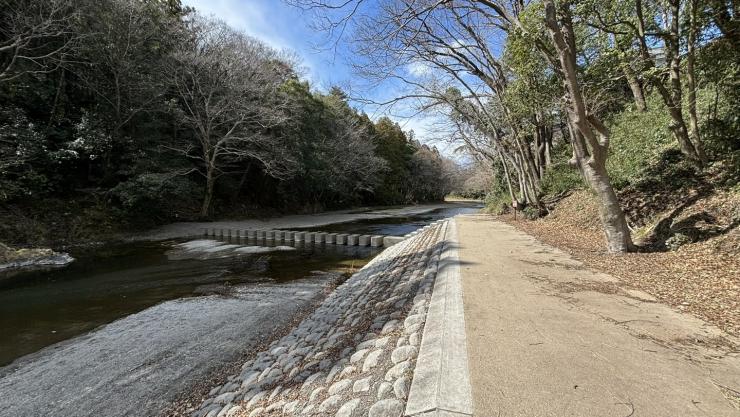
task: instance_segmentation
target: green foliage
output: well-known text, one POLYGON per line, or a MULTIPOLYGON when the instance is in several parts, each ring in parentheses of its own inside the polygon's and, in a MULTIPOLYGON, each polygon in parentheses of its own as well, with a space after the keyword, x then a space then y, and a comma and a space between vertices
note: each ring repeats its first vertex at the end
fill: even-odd
POLYGON ((541 181, 542 192, 548 196, 554 196, 567 191, 575 190, 584 188, 586 185, 581 175, 578 170, 570 166, 566 163, 559 163, 549 168, 545 173, 541 181))
POLYGON ((374 135, 377 154, 387 161, 388 169, 384 175, 381 183, 375 191, 375 197, 386 204, 400 204, 408 202, 409 185, 408 181, 412 167, 412 160, 415 150, 409 142, 401 127, 386 117, 381 117, 374 126, 374 135))
POLYGON ((187 214, 187 208, 196 205, 202 192, 202 187, 183 176, 174 176, 166 174, 143 174, 124 182, 121 182, 109 192, 110 197, 117 202, 127 217, 140 219, 149 224, 155 224, 162 221, 171 221, 180 217, 179 212, 184 206, 187 214))
POLYGON ((511 208, 512 201, 508 193, 504 191, 496 191, 488 193, 485 197, 484 201, 485 207, 485 211, 492 214, 499 215, 507 213, 511 208))
MULTIPOLYGON (((308 82, 300 81, 293 60, 256 40, 239 34, 227 38, 265 54, 242 57, 226 53, 195 66, 185 59, 207 45, 196 43, 198 24, 209 20, 190 17, 192 10, 179 1, 81 0, 70 3, 74 18, 58 22, 65 30, 38 39, 33 52, 51 50, 70 37, 75 37, 74 48, 65 49, 65 65, 40 72, 27 61, 13 68, 18 77, 0 79, 0 202, 9 208, 3 219, 10 224, 41 198, 58 202, 55 207, 40 208, 33 213, 39 222, 25 228, 36 231, 22 238, 27 239, 55 221, 51 212, 69 207, 107 225, 117 222, 124 228, 134 223, 143 226, 196 216, 202 203, 209 163, 201 139, 237 129, 240 136, 221 149, 213 200, 214 214, 245 215, 255 210, 312 211, 366 204, 394 204, 442 199, 446 193, 448 162, 435 149, 420 146, 399 125, 384 117, 375 122, 351 106, 349 96, 336 86, 325 93, 312 90, 308 82), (219 108, 205 124, 187 123, 190 109, 205 102, 204 108, 221 105, 235 79, 245 92, 234 95, 250 106, 219 108), (203 101, 183 99, 183 90, 198 85, 197 92, 210 80, 220 82, 203 101), (266 74, 276 87, 263 96, 244 98, 265 84, 251 75, 266 74), (216 77, 227 69, 238 75, 227 79, 216 77), (207 124, 212 134, 203 135, 199 129, 207 124), (237 126, 222 122, 237 120, 237 126), (245 125, 258 127, 246 132, 245 125)), ((66 237, 83 235, 89 229, 82 219, 70 220, 69 232, 53 231, 66 237)), ((33 2, 20 2, 12 12, 34 14, 33 2)), ((0 61, 11 62, 10 50, 1 50, 0 61)), ((39 17, 29 16, 16 22, 35 22, 39 17)), ((237 54, 240 48, 225 48, 237 54)), ((220 38, 214 34, 216 48, 220 38)), ((0 30, 6 34, 5 21, 0 30)))
POLYGON ((622 188, 640 179, 643 169, 656 163, 663 152, 676 146, 668 127, 670 120, 666 110, 656 93, 648 97, 648 112, 642 112, 627 110, 618 113, 608 122, 612 135, 610 141, 610 155, 606 165, 615 188, 622 188))

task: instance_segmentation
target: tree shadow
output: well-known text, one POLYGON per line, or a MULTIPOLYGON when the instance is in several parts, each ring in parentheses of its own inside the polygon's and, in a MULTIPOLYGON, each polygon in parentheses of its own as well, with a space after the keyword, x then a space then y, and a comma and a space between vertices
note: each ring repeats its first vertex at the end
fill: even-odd
POLYGON ((644 239, 638 250, 642 252, 666 251, 688 242, 697 243, 729 232, 738 226, 739 220, 734 220, 726 225, 721 225, 716 217, 705 210, 690 215, 677 221, 685 212, 699 201, 712 195, 716 189, 715 183, 719 180, 706 172, 700 172, 675 149, 669 149, 662 153, 657 163, 645 169, 640 180, 620 190, 619 197, 624 207, 628 220, 633 227, 647 226, 657 215, 662 217, 644 239))

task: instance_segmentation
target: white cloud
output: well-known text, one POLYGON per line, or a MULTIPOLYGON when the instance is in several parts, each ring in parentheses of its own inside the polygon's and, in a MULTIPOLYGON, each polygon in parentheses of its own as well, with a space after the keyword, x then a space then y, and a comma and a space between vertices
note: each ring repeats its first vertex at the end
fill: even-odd
POLYGON ((258 1, 241 2, 238 0, 185 0, 186 4, 195 8, 196 10, 205 15, 211 15, 224 21, 231 26, 243 31, 249 35, 259 39, 277 49, 284 49, 290 47, 289 43, 279 34, 274 23, 274 18, 270 19, 270 15, 262 2, 258 1))
POLYGON ((306 75, 314 84, 319 82, 320 67, 310 53, 309 39, 304 35, 308 25, 299 19, 296 10, 279 1, 273 0, 184 0, 185 4, 193 7, 201 14, 223 20, 231 26, 266 43, 274 49, 293 52, 299 56, 301 60, 300 64, 306 71, 306 75))
POLYGON ((423 76, 428 74, 431 72, 431 68, 427 64, 420 62, 412 62, 406 66, 408 72, 412 75, 417 76, 423 76))

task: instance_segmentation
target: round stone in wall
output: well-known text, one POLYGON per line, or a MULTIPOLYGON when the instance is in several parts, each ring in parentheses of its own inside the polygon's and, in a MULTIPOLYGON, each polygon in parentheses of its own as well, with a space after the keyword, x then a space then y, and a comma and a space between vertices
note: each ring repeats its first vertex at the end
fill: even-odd
POLYGON ((403 413, 404 409, 404 405, 401 401, 394 399, 388 399, 384 400, 381 400, 377 402, 370 408, 369 412, 368 417, 400 417, 403 413))

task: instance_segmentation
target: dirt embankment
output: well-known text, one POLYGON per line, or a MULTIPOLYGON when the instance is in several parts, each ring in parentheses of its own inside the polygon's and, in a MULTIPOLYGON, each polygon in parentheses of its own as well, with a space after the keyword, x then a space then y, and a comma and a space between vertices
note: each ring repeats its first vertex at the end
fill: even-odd
POLYGON ((695 191, 687 193, 658 209, 648 201, 630 200, 627 211, 630 225, 634 227, 633 236, 640 248, 640 252, 621 255, 606 254, 604 239, 598 219, 597 203, 589 191, 578 191, 561 201, 551 215, 535 221, 521 220, 507 215, 500 218, 552 246, 558 247, 585 263, 588 267, 606 272, 617 277, 629 286, 646 291, 665 303, 696 315, 735 335, 740 334, 740 232, 737 227, 740 222, 740 193, 733 191, 695 191))

